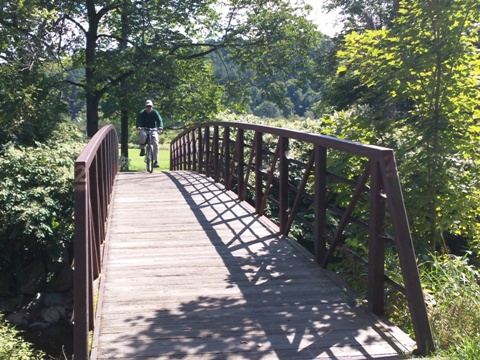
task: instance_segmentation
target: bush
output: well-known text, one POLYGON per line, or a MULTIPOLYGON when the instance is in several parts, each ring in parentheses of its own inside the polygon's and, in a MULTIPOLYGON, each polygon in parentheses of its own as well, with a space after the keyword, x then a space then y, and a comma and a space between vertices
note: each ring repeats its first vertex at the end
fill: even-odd
POLYGON ((13 293, 35 293, 45 283, 48 272, 54 270, 56 264, 68 261, 73 241, 73 168, 74 160, 84 146, 84 142, 72 141, 75 131, 70 128, 61 128, 59 133, 53 136, 53 140, 46 144, 39 144, 35 147, 15 147, 11 144, 7 145, 0 155, 0 181, 2 185, 0 192, 0 252, 3 256, 0 260, 0 295, 7 296, 13 293), (60 135, 67 132, 64 137, 60 135), (66 142, 61 141, 68 138, 66 142))
POLYGON ((4 320, 3 316, 0 313, 0 359, 21 360, 40 360, 44 358, 44 353, 34 349, 30 343, 26 342, 19 336, 19 332, 12 326, 4 320))
POLYGON ((280 109, 279 109, 277 105, 269 101, 265 101, 254 109, 253 111, 254 115, 265 118, 278 118, 282 117, 282 113, 280 109))
POLYGON ((432 256, 432 259, 420 265, 421 278, 425 289, 432 299, 429 303, 428 309, 433 332, 439 349, 453 349, 468 346, 469 340, 480 337, 480 288, 479 284, 480 278, 480 273, 468 263, 468 258, 449 255, 432 256))

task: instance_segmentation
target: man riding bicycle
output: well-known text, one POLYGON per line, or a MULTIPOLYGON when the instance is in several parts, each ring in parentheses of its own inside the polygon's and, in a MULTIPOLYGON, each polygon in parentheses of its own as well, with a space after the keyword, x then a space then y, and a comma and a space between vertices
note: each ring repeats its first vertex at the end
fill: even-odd
POLYGON ((153 110, 153 103, 151 100, 147 100, 145 104, 145 109, 139 112, 136 119, 136 126, 139 131, 138 136, 141 151, 140 152, 140 156, 145 156, 145 144, 147 135, 147 131, 141 128, 156 128, 158 131, 151 131, 151 135, 153 140, 153 153, 154 167, 159 167, 158 160, 158 152, 159 148, 158 143, 158 132, 163 130, 163 121, 159 113, 155 110, 153 110))

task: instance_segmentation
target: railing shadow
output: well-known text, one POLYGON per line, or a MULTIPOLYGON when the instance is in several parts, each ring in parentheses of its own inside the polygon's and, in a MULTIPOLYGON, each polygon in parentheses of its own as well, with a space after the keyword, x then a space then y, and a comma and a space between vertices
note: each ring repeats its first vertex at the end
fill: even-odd
POLYGON ((422 356, 433 352, 435 348, 419 274, 398 172, 393 149, 353 142, 324 135, 257 124, 238 122, 219 121, 193 125, 172 140, 170 148, 170 170, 190 170, 203 174, 236 193, 239 199, 249 201, 260 216, 266 214, 277 223, 280 234, 291 236, 308 247, 319 264, 326 268, 343 253, 366 271, 360 275, 365 281, 366 300, 370 311, 379 316, 385 316, 390 290, 403 295, 409 311, 418 351, 422 356))
MULTIPOLYGON (((331 282, 327 271, 303 254, 297 251, 254 213, 248 204, 238 201, 231 196, 225 201, 225 190, 201 175, 189 172, 166 173, 182 194, 228 272, 223 280, 224 289, 206 285, 218 282, 215 278, 209 278, 209 271, 199 263, 196 270, 206 284, 205 291, 194 300, 178 304, 175 310, 168 310, 168 298, 157 300, 156 307, 149 310, 147 299, 138 307, 144 310, 144 314, 128 317, 123 325, 137 329, 128 334, 112 334, 107 357, 112 358, 121 355, 133 358, 178 359, 191 358, 196 355, 201 359, 263 359, 267 358, 290 359, 309 359, 318 358, 339 359, 400 358, 404 349, 388 334, 382 326, 341 287, 331 282)), ((186 282, 193 275, 188 272, 183 275, 186 282)), ((169 287, 167 275, 163 284, 169 287)), ((133 306, 125 300, 125 306, 133 306)), ((188 287, 178 291, 189 291, 188 287)))

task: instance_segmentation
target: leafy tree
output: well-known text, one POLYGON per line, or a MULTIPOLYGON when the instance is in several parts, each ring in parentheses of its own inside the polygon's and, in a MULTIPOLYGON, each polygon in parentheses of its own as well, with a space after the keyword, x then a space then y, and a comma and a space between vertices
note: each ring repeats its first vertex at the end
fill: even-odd
MULTIPOLYGON (((211 55, 215 74, 220 80, 220 84, 224 85, 225 93, 225 107, 237 113, 250 112, 265 101, 274 102, 281 110, 285 118, 294 115, 303 116, 306 110, 311 109, 314 102, 318 101, 323 79, 319 76, 321 65, 318 60, 324 61, 324 54, 329 48, 329 39, 318 32, 314 31, 310 34, 312 41, 308 51, 298 52, 293 49, 286 64, 281 70, 275 69, 268 76, 252 67, 248 67, 248 60, 243 64, 240 58, 238 63, 232 61, 236 58, 230 51, 223 50, 211 55), (304 97, 308 92, 309 98, 304 97), (245 83, 248 87, 245 92, 245 83)), ((278 59, 270 51, 265 54, 258 54, 263 60, 251 59, 262 63, 278 59)), ((331 71, 336 72, 332 67, 331 71)))
POLYGON ((76 127, 72 123, 57 124, 57 127, 46 144, 37 144, 33 147, 7 145, 0 153, 0 179, 2 186, 0 193, 0 251, 3 255, 0 261, 0 274, 2 274, 2 285, 9 287, 1 290, 13 293, 35 293, 40 290, 47 280, 47 272, 60 262, 69 265, 73 242, 73 166, 74 160, 85 144, 76 127))
MULTIPOLYGON (((127 2, 122 0, 103 2, 96 0, 73 1, 56 1, 55 11, 57 23, 62 25, 59 48, 70 46, 69 54, 73 54, 71 66, 75 68, 85 68, 85 80, 74 84, 84 88, 86 97, 87 132, 90 137, 98 128, 98 110, 101 99, 107 92, 135 74, 144 73, 153 74, 158 88, 168 89, 177 74, 169 72, 172 63, 179 60, 190 60, 203 57, 221 48, 229 48, 244 61, 258 55, 267 48, 276 48, 275 59, 266 64, 254 63, 261 72, 274 67, 281 70, 293 48, 301 52, 310 39, 312 25, 304 20, 307 9, 301 0, 292 5, 286 0, 268 0, 260 3, 254 0, 231 1, 221 6, 212 0, 193 1, 153 0, 146 2, 127 2), (119 42, 127 46, 118 46, 119 42)), ((137 88, 129 90, 131 94, 138 92, 137 88)), ((184 85, 190 81, 188 77, 183 80, 184 85)))
POLYGON ((358 80, 357 89, 362 89, 362 98, 365 104, 380 98, 383 103, 368 121, 358 125, 374 129, 380 142, 382 133, 396 134, 397 142, 384 144, 397 148, 402 176, 405 180, 407 206, 416 237, 429 244, 433 249, 443 245, 443 233, 447 231, 473 237, 478 231, 475 220, 478 216, 479 196, 477 155, 480 131, 478 124, 480 104, 479 91, 480 62, 478 49, 475 45, 478 41, 478 19, 480 15, 480 8, 477 0, 440 0, 433 3, 425 0, 401 1, 400 16, 395 19, 391 30, 368 31, 363 34, 353 33, 346 37, 344 50, 338 53, 343 63, 338 71, 358 80))
POLYGON ((0 109, 0 137, 2 144, 12 140, 17 143, 31 145, 38 141, 45 141, 54 129, 58 120, 67 114, 65 104, 60 101, 62 93, 61 80, 61 71, 53 60, 54 58, 47 44, 52 37, 48 30, 50 22, 54 22, 54 15, 49 11, 48 3, 33 0, 23 1, 3 1, 0 15, 0 101, 3 105, 0 109))
POLYGON ((343 24, 344 30, 348 32, 353 30, 357 31, 370 30, 378 30, 384 28, 390 28, 399 8, 400 0, 326 0, 326 6, 327 10, 340 10, 343 17, 343 24))
POLYGON ((136 115, 143 105, 144 101, 148 98, 153 100, 155 108, 159 109, 164 122, 165 127, 177 126, 195 121, 206 121, 212 113, 217 113, 223 108, 221 103, 223 87, 219 85, 218 80, 213 74, 211 63, 201 58, 184 61, 172 58, 162 66, 162 71, 172 74, 168 79, 163 80, 162 75, 157 72, 143 73, 136 73, 123 81, 122 87, 116 87, 107 92, 100 104, 104 117, 104 121, 114 122, 121 118, 121 110, 127 112, 126 129, 122 125, 121 138, 127 137, 122 147, 122 155, 128 158, 128 135, 129 121, 133 124, 136 115), (132 93, 132 89, 137 89, 136 93, 132 93))
POLYGON ((276 118, 281 117, 282 114, 279 108, 273 103, 269 101, 264 101, 263 103, 256 107, 253 111, 254 115, 265 118, 276 118))
POLYGON ((34 349, 32 345, 21 338, 21 333, 12 325, 5 320, 2 314, 0 314, 0 359, 23 360, 40 360, 45 359, 45 354, 42 352, 34 349))

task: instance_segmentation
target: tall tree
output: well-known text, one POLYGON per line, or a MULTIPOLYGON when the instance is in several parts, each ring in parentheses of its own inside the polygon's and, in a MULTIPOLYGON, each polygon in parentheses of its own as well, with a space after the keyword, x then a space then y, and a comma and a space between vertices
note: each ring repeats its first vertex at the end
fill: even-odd
POLYGON ((363 34, 353 33, 346 37, 345 49, 338 54, 343 62, 339 72, 356 78, 365 98, 379 97, 384 101, 383 110, 372 125, 377 133, 398 134, 396 145, 401 162, 400 167, 404 178, 411 222, 418 238, 424 239, 433 250, 443 245, 443 233, 448 231, 470 236, 478 235, 477 223, 480 187, 477 180, 479 175, 478 150, 480 143, 480 97, 480 59, 477 46, 479 31, 480 6, 477 0, 417 0, 401 2, 400 16, 396 18, 391 30, 368 31, 363 34))
POLYGON ((399 8, 400 0, 326 0, 325 5, 326 9, 340 11, 341 17, 343 20, 343 29, 348 32, 350 31, 377 30, 384 28, 390 28, 399 8))
MULTIPOLYGON (((135 1, 119 0, 101 1, 95 0, 59 1, 56 9, 59 22, 67 29, 73 28, 70 33, 57 38, 62 41, 61 47, 68 43, 71 47, 70 54, 77 54, 72 66, 85 67, 86 71, 85 81, 77 84, 85 89, 87 113, 87 134, 92 135, 98 130, 98 108, 100 100, 110 89, 137 72, 153 72, 152 68, 160 69, 173 60, 190 60, 200 58, 221 48, 230 48, 233 54, 241 54, 244 59, 251 58, 254 53, 259 54, 267 49, 277 49, 277 62, 272 59, 268 62, 270 72, 272 68, 281 69, 293 50, 302 51, 307 48, 313 32, 313 25, 304 20, 309 8, 305 6, 303 0, 292 2, 285 0, 268 0, 260 2, 253 0, 236 0, 219 2, 214 0, 188 0, 184 1, 168 0, 135 1), (122 51, 113 51, 119 49, 118 44, 125 42, 129 45, 122 51)), ((175 74, 164 73, 164 79, 167 83, 175 74)), ((257 63, 258 68, 264 71, 267 67, 257 63)))
POLYGON ((0 143, 11 141, 30 145, 37 141, 43 141, 48 137, 60 118, 66 117, 67 111, 60 101, 61 91, 61 70, 55 60, 55 50, 49 46, 54 36, 50 33, 51 23, 55 22, 55 15, 48 7, 48 3, 36 0, 12 1, 5 0, 0 9, 0 104, 0 143))

